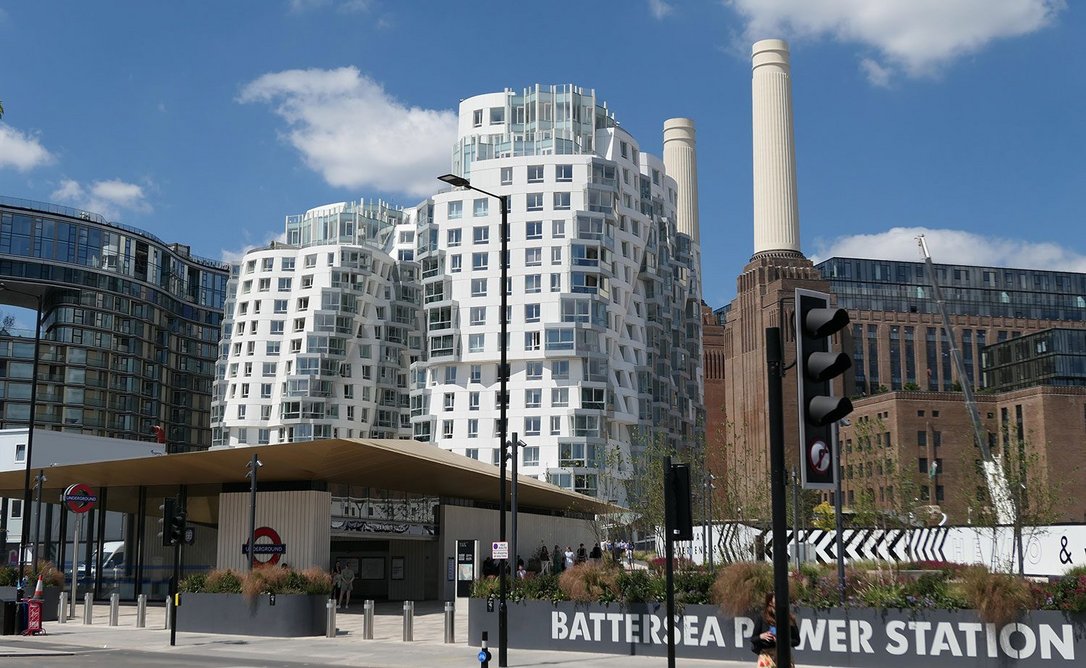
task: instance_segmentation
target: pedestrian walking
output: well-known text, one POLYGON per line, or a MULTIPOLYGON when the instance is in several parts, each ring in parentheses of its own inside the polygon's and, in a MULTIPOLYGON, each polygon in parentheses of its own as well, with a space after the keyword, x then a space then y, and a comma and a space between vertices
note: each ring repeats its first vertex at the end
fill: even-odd
POLYGON ((340 607, 347 609, 350 603, 353 586, 353 582, 355 578, 355 574, 349 565, 345 565, 340 574, 340 607))
MULTIPOLYGON (((761 616, 756 618, 754 628, 750 639, 752 652, 758 655, 757 668, 777 668, 777 630, 775 597, 773 593, 767 593, 765 599, 765 604, 761 616)), ((789 619, 791 634, 791 644, 794 648, 799 645, 799 632, 797 623, 794 616, 790 612, 789 619)))

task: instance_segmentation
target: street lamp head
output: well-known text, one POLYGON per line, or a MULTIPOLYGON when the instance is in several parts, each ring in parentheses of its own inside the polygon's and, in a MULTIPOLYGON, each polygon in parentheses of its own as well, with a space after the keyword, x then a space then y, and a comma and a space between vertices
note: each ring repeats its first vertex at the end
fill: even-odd
POLYGON ((454 187, 470 187, 470 181, 463 177, 451 173, 436 177, 440 180, 454 187))

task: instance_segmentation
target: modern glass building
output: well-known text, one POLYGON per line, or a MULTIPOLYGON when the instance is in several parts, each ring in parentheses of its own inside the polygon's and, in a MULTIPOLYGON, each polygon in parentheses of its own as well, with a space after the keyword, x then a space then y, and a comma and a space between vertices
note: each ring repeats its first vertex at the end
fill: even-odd
MULTIPOLYGON (((155 425, 164 427, 170 451, 206 448, 211 444, 210 415, 211 387, 228 275, 227 265, 190 254, 188 245, 169 244, 146 232, 108 221, 96 214, 62 206, 0 197, 0 303, 35 309, 40 298, 42 319, 36 418, 38 428, 130 439, 150 439, 155 425)), ((34 332, 0 331, 0 427, 24 427, 29 423, 31 383, 34 369, 34 332)))
POLYGON ((997 392, 1009 391, 1037 385, 1058 386, 1086 386, 1086 330, 1068 329, 1048 329, 1034 334, 989 346, 983 351, 984 373, 984 388, 997 392))
MULTIPOLYGON (((849 393, 860 396, 895 390, 952 391, 959 383, 928 274, 925 263, 835 257, 815 265, 837 299, 837 305, 849 311, 852 322, 846 343, 853 356, 854 389, 849 393)), ((984 347, 1052 327, 1086 327, 1086 274, 1040 270, 936 264, 937 278, 964 363, 974 387, 983 387, 981 356, 984 347)))

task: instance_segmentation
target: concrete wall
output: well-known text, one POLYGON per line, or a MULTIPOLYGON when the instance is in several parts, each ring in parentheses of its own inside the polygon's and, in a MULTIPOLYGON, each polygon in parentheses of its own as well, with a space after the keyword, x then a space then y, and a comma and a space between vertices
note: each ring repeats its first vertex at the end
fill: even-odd
MULTIPOLYGON (((317 491, 288 491, 284 492, 258 492, 256 504, 256 526, 273 528, 287 548, 279 563, 285 562, 295 569, 316 566, 327 569, 330 558, 330 493, 317 491)), ((224 493, 220 495, 217 561, 217 568, 245 569, 247 562, 241 547, 249 540, 250 494, 246 493, 224 493)))

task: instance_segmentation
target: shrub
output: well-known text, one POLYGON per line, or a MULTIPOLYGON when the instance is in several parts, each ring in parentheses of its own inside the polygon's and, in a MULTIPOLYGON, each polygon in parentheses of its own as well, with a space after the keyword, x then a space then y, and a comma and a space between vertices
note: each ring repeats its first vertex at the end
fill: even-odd
POLYGON ((513 588, 512 600, 517 601, 526 599, 533 600, 545 600, 555 602, 567 599, 559 584, 559 575, 543 574, 514 581, 513 588))
POLYGON ((205 580, 206 593, 242 593, 242 578, 236 573, 228 568, 224 570, 214 570, 208 573, 205 580))
POLYGON ((484 578, 480 578, 471 584, 471 594, 473 598, 498 598, 498 578, 492 575, 490 575, 484 578))
POLYGON ((200 572, 191 574, 182 579, 179 584, 179 590, 182 592, 193 593, 197 593, 206 591, 206 583, 208 574, 200 572))
POLYGON ((593 562, 586 562, 565 570, 559 577, 559 586, 562 592, 571 600, 579 602, 596 602, 607 603, 617 600, 619 592, 618 581, 618 569, 593 562))
POLYGON ((1024 580, 1012 575, 991 572, 982 566, 974 566, 965 570, 962 576, 961 591, 966 602, 978 611, 978 615, 983 621, 1001 626, 1019 617, 1022 612, 1029 607, 1031 600, 1029 588, 1024 580))
POLYGON ((17 572, 15 568, 9 567, 0 567, 0 586, 15 586, 17 579, 17 572))
POLYGON ((762 604, 765 594, 773 590, 773 572, 770 564, 764 563, 739 562, 731 564, 720 570, 712 587, 712 601, 718 604, 723 612, 734 617, 750 612, 762 604))
POLYGON ((680 572, 675 574, 676 601, 682 604, 705 604, 710 602, 712 598, 712 591, 715 580, 715 574, 708 571, 694 570, 680 572))
POLYGON ((333 588, 332 575, 327 571, 315 566, 304 569, 298 573, 304 578, 305 582, 304 593, 314 595, 331 595, 333 588))

